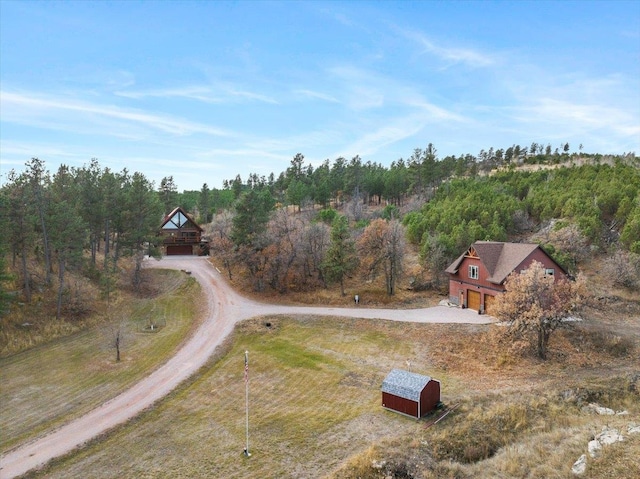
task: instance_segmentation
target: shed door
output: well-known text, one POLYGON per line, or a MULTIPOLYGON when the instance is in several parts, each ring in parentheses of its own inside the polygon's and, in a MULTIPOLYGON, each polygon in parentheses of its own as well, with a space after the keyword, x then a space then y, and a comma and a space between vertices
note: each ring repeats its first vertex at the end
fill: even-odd
POLYGON ((171 245, 166 247, 166 255, 193 255, 193 249, 191 245, 171 245))
POLYGON ((485 294, 485 312, 490 315, 492 311, 492 307, 496 296, 485 294))
POLYGON ((481 300, 481 296, 479 291, 468 290, 468 293, 467 306, 469 309, 473 309, 477 311, 480 309, 481 300))

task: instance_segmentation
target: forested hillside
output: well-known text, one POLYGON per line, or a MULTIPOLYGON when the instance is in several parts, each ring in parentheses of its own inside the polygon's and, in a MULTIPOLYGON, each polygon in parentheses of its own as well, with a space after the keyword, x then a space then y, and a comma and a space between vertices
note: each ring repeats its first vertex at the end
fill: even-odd
POLYGON ((533 232, 555 219, 554 230, 571 229, 571 239, 561 244, 548 243, 547 247, 567 269, 574 269, 581 252, 587 247, 593 252, 605 252, 620 249, 638 254, 640 250, 640 170, 635 166, 618 163, 613 166, 593 164, 577 167, 529 172, 512 170, 481 178, 453 180, 439 188, 434 198, 416 211, 407 214, 404 219, 409 239, 420 246, 426 260, 435 271, 443 266, 436 261, 439 252, 448 260, 477 240, 507 241, 533 232))
MULTIPOLYGON (((336 288, 344 295, 345 283, 365 281, 392 296, 401 287, 440 287, 445 265, 476 240, 538 241, 571 272, 576 272, 585 256, 602 255, 602 261, 617 261, 618 271, 611 280, 624 287, 637 286, 640 248, 640 164, 633 154, 617 157, 568 153, 568 145, 555 150, 533 143, 530 148, 514 147, 440 159, 433 145, 415 150, 409 159, 393 161, 388 167, 356 158, 329 160, 314 168, 298 153, 285 171, 265 177, 252 174, 244 183, 239 175, 219 189, 211 189, 205 183, 200 191, 179 191, 171 176, 165 177, 157 187, 140 172, 114 172, 94 160, 80 168, 62 166, 52 175, 42 160, 31 159, 22 173, 10 172, 0 191, 1 222, 0 253, 0 306, 4 313, 22 311, 28 318, 34 301, 44 308, 44 316, 74 321, 92 312, 93 304, 106 301, 112 289, 141 285, 140 268, 144 254, 156 254, 156 233, 164 214, 179 204, 205 226, 214 259, 231 278, 245 278, 253 290, 284 292, 336 288)), ((9 330, 5 320, 3 334, 9 330)))

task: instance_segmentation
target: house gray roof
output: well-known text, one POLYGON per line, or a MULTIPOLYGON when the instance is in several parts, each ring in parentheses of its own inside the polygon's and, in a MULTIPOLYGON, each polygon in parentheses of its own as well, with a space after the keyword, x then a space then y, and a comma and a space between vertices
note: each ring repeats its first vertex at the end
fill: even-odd
POLYGON ((386 377, 382 384, 382 392, 388 393, 406 399, 418 402, 420 398, 420 394, 424 388, 432 379, 431 377, 398 369, 393 369, 386 377))
POLYGON ((452 274, 456 274, 460 265, 465 257, 474 248, 480 260, 487 270, 489 274, 488 281, 497 284, 501 284, 507 277, 512 272, 534 251, 541 246, 536 244, 526 243, 511 243, 484 241, 477 241, 464 253, 453 262, 444 272, 452 274))

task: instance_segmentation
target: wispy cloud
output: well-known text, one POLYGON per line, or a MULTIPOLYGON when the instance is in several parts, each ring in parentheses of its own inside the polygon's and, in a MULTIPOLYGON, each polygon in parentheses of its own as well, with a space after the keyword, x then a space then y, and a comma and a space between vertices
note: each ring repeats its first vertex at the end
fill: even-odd
POLYGON ((335 96, 315 91, 306 89, 299 89, 292 92, 297 95, 306 97, 308 98, 317 99, 332 103, 339 103, 339 100, 335 96))
POLYGON ((272 104, 277 104, 277 101, 272 97, 247 90, 239 89, 233 86, 226 84, 222 84, 214 87, 206 86, 191 86, 159 89, 141 90, 121 90, 114 92, 118 96, 135 99, 154 98, 176 98, 196 100, 207 103, 225 103, 238 101, 238 99, 256 101, 272 104))
POLYGON ((273 145, 264 145, 266 148, 248 148, 226 149, 211 149, 206 151, 200 155, 202 158, 211 159, 218 159, 225 160, 230 157, 239 158, 247 158, 264 157, 277 160, 280 160, 287 157, 281 154, 270 151, 273 147, 273 145))
MULTIPOLYGON (((106 119, 111 119, 148 128, 172 135, 182 136, 198 133, 216 136, 230 136, 231 132, 218 128, 194 122, 184 119, 149 113, 143 111, 111 105, 96 104, 72 98, 51 97, 26 93, 18 93, 7 91, 0 91, 0 98, 3 114, 3 121, 34 124, 40 127, 46 127, 48 121, 55 122, 58 115, 64 116, 64 122, 69 123, 69 113, 78 115, 76 121, 102 121, 106 119), (41 121, 43 117, 47 120, 41 121)), ((56 123, 51 123, 52 130, 56 123)), ((109 133, 108 129, 105 134, 109 133)))
POLYGON ((362 156, 373 155, 384 148, 416 135, 425 127, 426 121, 418 115, 408 115, 408 116, 390 119, 383 124, 378 124, 377 128, 367 131, 359 136, 356 140, 346 147, 342 154, 353 155, 357 154, 362 156))
POLYGON ((444 121, 463 122, 467 121, 465 117, 452 112, 446 109, 423 100, 410 100, 406 103, 423 111, 431 121, 444 121))
POLYGON ((418 44, 421 49, 420 54, 430 54, 435 56, 450 65, 457 64, 465 64, 474 67, 486 67, 494 65, 497 61, 496 57, 471 48, 463 48, 459 47, 443 46, 435 42, 422 33, 417 31, 405 30, 398 29, 400 34, 418 44))
POLYGON ((551 124, 562 124, 566 130, 580 130, 607 129, 620 136, 640 136, 640 125, 637 118, 633 118, 628 112, 607 105, 574 103, 558 99, 542 97, 535 100, 532 105, 521 108, 521 112, 520 121, 533 121, 551 124))
POLYGON ((640 95, 634 86, 635 81, 618 74, 598 76, 589 76, 583 73, 549 76, 542 71, 535 76, 536 82, 530 81, 527 88, 510 88, 513 92, 512 105, 505 110, 514 122, 544 133, 553 138, 573 135, 584 138, 587 133, 597 131, 599 136, 606 136, 611 139, 616 138, 625 144, 637 144, 640 136, 640 111, 637 106, 640 101, 640 95))
POLYGON ((341 91, 345 104, 350 108, 354 110, 362 110, 381 107, 385 104, 385 92, 390 91, 388 79, 381 77, 374 72, 348 65, 339 65, 328 69, 328 74, 336 80, 339 84, 338 91, 341 91))
POLYGON ((224 102, 221 98, 213 96, 211 89, 203 86, 189 86, 182 88, 152 89, 150 90, 122 90, 114 92, 118 96, 134 99, 152 98, 184 98, 196 100, 208 103, 220 103, 224 102))
POLYGON ((261 102, 272 104, 277 104, 278 102, 277 100, 269 96, 252 92, 250 91, 243 90, 229 89, 228 92, 230 95, 247 99, 252 100, 257 100, 261 102))

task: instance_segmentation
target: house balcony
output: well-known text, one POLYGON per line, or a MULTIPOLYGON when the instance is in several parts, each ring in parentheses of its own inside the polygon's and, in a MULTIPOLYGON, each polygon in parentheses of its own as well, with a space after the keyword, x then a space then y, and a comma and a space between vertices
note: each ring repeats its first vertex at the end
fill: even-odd
POLYGON ((177 236, 165 236, 163 239, 163 245, 180 244, 199 244, 201 241, 201 237, 199 234, 194 236, 183 236, 185 237, 177 236))

